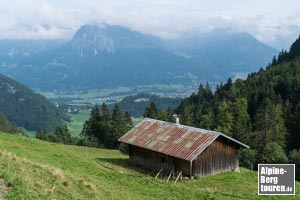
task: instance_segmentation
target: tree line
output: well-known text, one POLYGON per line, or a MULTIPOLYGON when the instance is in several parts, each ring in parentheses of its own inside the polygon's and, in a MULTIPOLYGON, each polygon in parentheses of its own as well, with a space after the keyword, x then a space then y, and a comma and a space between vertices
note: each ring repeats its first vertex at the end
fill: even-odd
POLYGON ((16 134, 18 133, 22 133, 22 129, 21 131, 19 128, 18 129, 16 125, 10 122, 0 113, 0 131, 8 133, 16 134))
MULTIPOLYGON (((141 93, 142 94, 130 95, 128 96, 123 99, 119 102, 119 106, 122 112, 128 111, 131 115, 132 116, 137 118, 142 117, 145 111, 145 108, 149 106, 151 101, 156 103, 157 109, 162 110, 166 110, 169 108, 173 109, 177 107, 180 103, 182 99, 180 98, 162 97, 158 95, 141 93)), ((108 104, 109 110, 113 110, 113 104, 110 104, 109 106, 108 104)))
POLYGON ((92 109, 90 114, 90 118, 84 123, 80 138, 76 137, 72 137, 70 132, 66 124, 65 125, 56 127, 53 133, 47 133, 39 128, 36 132, 36 138, 52 142, 74 145, 94 147, 103 148, 107 148, 112 149, 118 147, 118 138, 124 134, 133 127, 132 119, 129 113, 125 112, 123 116, 118 104, 116 104, 111 115, 109 111, 107 105, 103 103, 100 110, 97 105, 92 109))

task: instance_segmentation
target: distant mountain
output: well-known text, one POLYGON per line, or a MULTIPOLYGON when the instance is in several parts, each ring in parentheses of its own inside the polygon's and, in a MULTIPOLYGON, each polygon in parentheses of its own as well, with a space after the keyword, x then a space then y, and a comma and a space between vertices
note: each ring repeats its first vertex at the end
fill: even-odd
POLYGON ((31 60, 33 57, 38 56, 42 53, 51 51, 52 50, 62 46, 67 41, 63 40, 0 40, 0 68, 2 73, 5 73, 7 71, 11 71, 18 70, 24 60, 29 59, 31 60))
POLYGON ((39 128, 49 131, 53 129, 58 125, 62 123, 64 118, 64 114, 57 109, 56 106, 51 103, 44 97, 40 95, 35 93, 30 89, 22 85, 11 79, 0 74, 0 114, 4 115, 6 119, 12 122, 21 127, 23 127, 29 130, 35 130, 39 128))
POLYGON ((177 53, 177 54, 185 56, 193 60, 194 64, 199 66, 200 69, 211 76, 222 79, 226 75, 228 77, 233 77, 245 75, 267 65, 273 56, 278 54, 277 50, 262 43, 246 32, 236 32, 229 29, 216 29, 207 33, 195 34, 191 34, 179 39, 165 41, 165 43, 172 51, 177 53))
POLYGON ((251 72, 266 64, 276 54, 276 50, 261 43, 248 34, 244 33, 232 33, 220 30, 212 33, 202 35, 200 34, 176 40, 166 41, 150 35, 140 33, 120 26, 101 25, 83 25, 75 34, 71 41, 23 60, 14 66, 8 67, 0 66, 2 72, 31 87, 45 91, 72 91, 96 89, 113 88, 120 86, 126 86, 134 89, 138 86, 145 85, 163 84, 167 85, 178 84, 185 86, 197 85, 200 81, 222 81, 228 78, 251 72))
POLYGON ((167 84, 187 80, 183 76, 189 72, 186 65, 185 59, 180 57, 165 49, 159 46, 156 38, 123 28, 116 26, 106 26, 102 27, 85 25, 74 35, 73 39, 61 47, 50 52, 45 53, 27 60, 17 69, 12 69, 8 74, 18 80, 33 88, 38 88, 42 90, 63 90, 67 91, 74 90, 83 90, 99 88, 110 88, 118 86, 133 86, 157 83, 163 83, 167 84))
MULTIPOLYGON (((180 103, 182 99, 180 98, 160 97, 162 96, 151 94, 137 94, 135 95, 131 95, 126 97, 122 100, 119 103, 120 108, 123 113, 128 112, 129 112, 131 116, 136 117, 142 117, 145 111, 146 107, 148 107, 152 101, 153 102, 155 103, 159 111, 166 110, 170 107, 172 109, 176 108, 180 103)), ((109 104, 109 109, 112 111, 115 105, 116 104, 109 104)))

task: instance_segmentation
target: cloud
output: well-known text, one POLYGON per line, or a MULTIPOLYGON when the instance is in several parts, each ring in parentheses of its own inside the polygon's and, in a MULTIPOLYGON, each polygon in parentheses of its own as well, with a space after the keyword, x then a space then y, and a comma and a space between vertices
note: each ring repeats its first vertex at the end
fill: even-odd
POLYGON ((287 47, 291 41, 295 39, 300 31, 300 10, 297 8, 298 0, 288 0, 282 5, 276 4, 270 0, 261 1, 257 0, 249 1, 238 1, 234 0, 222 1, 213 0, 209 1, 197 0, 176 1, 172 0, 116 0, 112 1, 106 0, 100 0, 96 1, 92 0, 79 1, 67 0, 62 1, 58 0, 45 0, 41 2, 38 0, 28 0, 26 1, 0 2, 0 38, 71 38, 74 33, 82 24, 91 23, 105 23, 125 26, 138 31, 145 33, 153 34, 165 38, 173 38, 191 32, 205 32, 215 28, 231 28, 240 31, 248 32, 253 35, 258 39, 277 48, 287 47))
POLYGON ((30 4, 24 7, 22 10, 14 9, 7 14, 1 14, 0 17, 6 22, 0 24, 0 38, 29 39, 36 39, 59 38, 69 38, 80 25, 80 22, 76 21, 73 16, 68 16, 68 13, 65 13, 61 10, 47 3, 43 2, 42 3, 30 4))

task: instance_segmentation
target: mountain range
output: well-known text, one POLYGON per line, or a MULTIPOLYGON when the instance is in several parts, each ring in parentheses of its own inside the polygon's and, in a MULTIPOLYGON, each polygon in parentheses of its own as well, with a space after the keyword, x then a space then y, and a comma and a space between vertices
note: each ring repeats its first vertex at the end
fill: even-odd
POLYGON ((103 24, 104 25, 84 25, 76 32, 70 41, 0 41, 0 72, 19 81, 32 88, 44 91, 85 91, 93 89, 115 88, 122 86, 133 88, 148 85, 166 85, 179 84, 185 87, 198 84, 205 81, 216 82, 224 81, 229 77, 241 77, 266 65, 278 51, 260 42, 247 33, 240 33, 229 30, 220 29, 201 34, 192 34, 176 39, 168 40, 145 34, 119 26, 103 24))

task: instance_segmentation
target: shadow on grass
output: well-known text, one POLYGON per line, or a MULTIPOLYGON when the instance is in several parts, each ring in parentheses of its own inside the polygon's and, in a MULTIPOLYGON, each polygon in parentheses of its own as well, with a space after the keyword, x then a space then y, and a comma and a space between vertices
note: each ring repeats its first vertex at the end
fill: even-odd
MULTIPOLYGON (((150 176, 154 176, 154 172, 152 172, 141 167, 137 165, 130 163, 128 158, 94 158, 97 160, 102 162, 106 162, 119 167, 125 168, 129 170, 133 170, 140 173, 146 174, 150 176)), ((114 169, 107 166, 101 165, 109 169, 114 169)), ((101 164, 100 162, 99 164, 101 164)))

